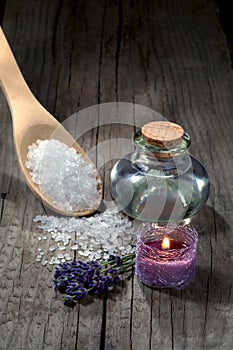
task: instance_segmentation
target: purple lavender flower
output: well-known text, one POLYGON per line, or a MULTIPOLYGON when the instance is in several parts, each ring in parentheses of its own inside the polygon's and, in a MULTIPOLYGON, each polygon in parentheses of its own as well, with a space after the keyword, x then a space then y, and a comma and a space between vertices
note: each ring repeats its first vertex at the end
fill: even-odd
POLYGON ((121 264, 121 257, 120 256, 110 255, 108 261, 116 264, 116 266, 120 266, 121 264))
POLYGON ((134 264, 135 253, 122 257, 111 255, 108 260, 99 263, 95 261, 84 262, 79 260, 74 260, 70 263, 61 264, 55 269, 54 278, 54 289, 63 294, 64 305, 71 305, 88 295, 97 295, 106 292, 114 286, 120 283, 119 275, 129 270, 134 264))

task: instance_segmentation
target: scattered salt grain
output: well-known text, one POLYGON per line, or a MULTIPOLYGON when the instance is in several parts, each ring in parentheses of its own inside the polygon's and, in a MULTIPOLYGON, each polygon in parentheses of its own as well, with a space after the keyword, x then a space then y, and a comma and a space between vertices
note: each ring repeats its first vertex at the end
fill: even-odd
POLYGON ((71 255, 67 253, 65 254, 64 255, 65 259, 68 261, 72 260, 71 255))
POLYGON ((41 254, 40 256, 39 254, 36 258, 36 262, 41 262, 42 258, 41 254))
POLYGON ((56 205, 62 210, 72 212, 89 210, 98 207, 100 199, 100 194, 97 188, 98 184, 97 177, 97 170, 72 148, 57 140, 52 139, 50 140, 37 140, 36 143, 28 147, 26 166, 30 171, 33 182, 37 184, 40 190, 52 203, 56 205))
POLYGON ((60 264, 60 260, 58 258, 54 257, 53 256, 49 262, 49 264, 54 265, 60 264))
POLYGON ((110 209, 90 217, 74 218, 47 216, 36 216, 34 222, 38 223, 38 228, 44 232, 48 232, 55 244, 50 246, 48 249, 50 256, 57 249, 63 252, 63 254, 60 253, 56 254, 56 257, 52 257, 49 264, 60 264, 64 258, 65 261, 72 260, 72 258, 69 252, 76 252, 77 255, 84 259, 92 260, 107 259, 110 254, 114 254, 125 255, 134 252, 136 236, 132 224, 126 216, 122 214, 116 209, 110 209))
POLYGON ((50 252, 52 252, 56 250, 56 247, 52 246, 50 246, 49 249, 50 252))
POLYGON ((78 253, 81 257, 82 256, 84 255, 84 252, 81 250, 79 250, 78 253))

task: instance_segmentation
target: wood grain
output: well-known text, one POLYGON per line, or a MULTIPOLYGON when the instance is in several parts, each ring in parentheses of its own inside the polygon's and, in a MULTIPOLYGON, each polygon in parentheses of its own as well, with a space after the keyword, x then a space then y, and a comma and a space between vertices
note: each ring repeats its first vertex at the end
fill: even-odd
MULTIPOLYGON (((117 101, 136 103, 155 109, 170 121, 178 123, 191 135, 192 141, 190 152, 204 163, 211 178, 211 194, 206 206, 193 221, 200 234, 196 280, 183 291, 158 291, 142 286, 135 277, 126 279, 116 291, 84 302, 72 309, 64 307, 52 288, 52 268, 42 267, 35 262, 38 234, 32 222, 35 215, 44 213, 44 208, 27 188, 20 175, 13 146, 10 114, 2 94, 0 94, 0 168, 1 207, 0 226, 0 350, 75 349, 110 349, 153 350, 157 348, 183 350, 211 349, 232 350, 233 306, 232 282, 233 246, 232 175, 233 171, 232 152, 233 111, 232 106, 233 79, 230 59, 224 34, 218 21, 215 1, 199 0, 113 1, 105 0, 89 1, 55 0, 20 1, 7 0, 0 4, 0 19, 27 82, 35 95, 46 108, 77 135, 82 146, 101 167, 100 171, 105 184, 104 193, 106 201, 110 200, 108 188, 109 173, 116 158, 130 149, 129 143, 135 128, 151 120, 129 109, 127 117, 120 113, 114 118, 113 112, 106 121, 100 110, 94 110, 95 120, 88 121, 86 112, 74 113, 96 104, 117 101), (86 130, 80 136, 78 130, 86 130)), ((51 243, 47 240, 43 243, 45 249, 51 243)))

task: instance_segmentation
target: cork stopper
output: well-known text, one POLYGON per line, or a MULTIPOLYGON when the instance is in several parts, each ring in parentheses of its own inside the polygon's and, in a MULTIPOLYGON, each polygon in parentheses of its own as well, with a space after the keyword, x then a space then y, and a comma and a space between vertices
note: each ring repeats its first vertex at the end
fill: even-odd
POLYGON ((170 148, 178 144, 182 139, 184 132, 183 128, 180 126, 174 123, 166 121, 156 121, 145 124, 142 128, 142 135, 145 142, 148 143, 153 146, 157 146, 163 148, 170 148))

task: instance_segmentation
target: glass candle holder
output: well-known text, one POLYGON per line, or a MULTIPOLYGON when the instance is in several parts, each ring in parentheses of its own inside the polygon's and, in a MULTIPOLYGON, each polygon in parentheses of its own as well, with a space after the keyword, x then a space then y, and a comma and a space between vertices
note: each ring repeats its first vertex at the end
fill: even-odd
POLYGON ((138 230, 136 252, 136 258, 135 271, 137 276, 142 283, 155 288, 174 288, 178 289, 184 287, 194 279, 196 268, 196 257, 198 238, 197 230, 190 226, 158 226, 148 223, 140 226, 138 230))

